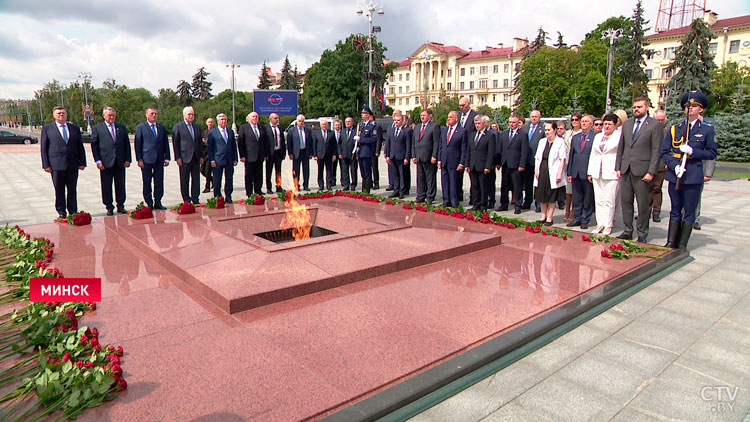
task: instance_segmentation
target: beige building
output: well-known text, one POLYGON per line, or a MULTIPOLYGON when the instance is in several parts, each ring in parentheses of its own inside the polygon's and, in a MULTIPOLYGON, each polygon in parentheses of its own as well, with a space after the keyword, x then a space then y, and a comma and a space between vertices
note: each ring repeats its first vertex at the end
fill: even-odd
MULTIPOLYGON (((731 61, 744 66, 750 65, 750 15, 717 20, 717 14, 709 11, 705 15, 704 19, 716 36, 710 43, 710 50, 715 55, 714 60, 716 65, 720 67, 727 62, 731 61)), ((666 69, 674 58, 676 49, 680 46, 683 38, 689 31, 689 27, 683 27, 647 36, 649 44, 646 48, 652 50, 651 54, 647 56, 645 70, 650 79, 648 84, 649 90, 649 97, 652 103, 663 108, 669 94, 667 84, 673 75, 666 69)))

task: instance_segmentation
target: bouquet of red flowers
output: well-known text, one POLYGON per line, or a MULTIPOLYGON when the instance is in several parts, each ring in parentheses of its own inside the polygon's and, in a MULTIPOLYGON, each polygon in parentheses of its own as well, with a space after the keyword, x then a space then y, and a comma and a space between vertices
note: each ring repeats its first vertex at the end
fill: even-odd
POLYGON ((69 224, 77 226, 82 226, 86 225, 91 224, 92 219, 90 214, 83 211, 81 211, 74 214, 69 215, 67 218, 68 225, 69 224))
POLYGON ((265 204, 265 197, 262 195, 258 194, 254 194, 245 199, 244 202, 246 204, 259 206, 265 204))
POLYGON ((221 196, 217 197, 209 198, 206 203, 206 207, 210 208, 221 209, 225 208, 225 202, 224 197, 221 196))
POLYGON ((132 218, 136 220, 144 219, 153 218, 153 213, 151 209, 142 202, 141 202, 135 209, 127 214, 132 218))
POLYGON ((188 202, 184 202, 184 203, 177 205, 171 208, 175 211, 180 215, 192 214, 196 212, 195 207, 192 203, 188 202))

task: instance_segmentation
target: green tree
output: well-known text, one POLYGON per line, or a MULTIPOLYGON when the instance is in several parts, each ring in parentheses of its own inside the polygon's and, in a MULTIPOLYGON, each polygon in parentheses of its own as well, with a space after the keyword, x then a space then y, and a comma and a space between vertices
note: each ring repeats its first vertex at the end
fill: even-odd
POLYGON ((179 103, 179 99, 176 92, 170 88, 160 88, 158 94, 158 104, 160 108, 163 108, 171 106, 177 106, 179 103))
POLYGON ((613 110, 622 109, 627 111, 632 108, 632 101, 631 90, 625 86, 621 86, 614 92, 613 99, 613 110))
MULTIPOLYGON (((732 103, 736 96, 739 87, 745 83, 745 77, 750 83, 750 67, 744 66, 740 67, 737 63, 730 61, 725 63, 722 67, 711 71, 711 80, 712 94, 709 100, 712 112, 716 113, 729 112, 733 107, 732 103)), ((750 110, 750 98, 743 96, 745 102, 744 107, 745 110, 750 110)), ((743 88, 744 92, 748 90, 743 88)))
POLYGON ((207 81, 207 78, 210 73, 206 72, 205 67, 200 67, 197 71, 193 76, 192 83, 192 88, 191 94, 193 98, 204 101, 212 97, 211 91, 212 83, 207 81))
POLYGON ((648 77, 645 72, 645 55, 650 51, 645 48, 648 44, 645 38, 645 32, 651 28, 643 28, 648 24, 643 15, 642 1, 638 0, 628 28, 626 28, 624 42, 619 52, 622 56, 622 67, 623 83, 631 93, 631 103, 634 98, 638 96, 645 95, 648 91, 648 77))
POLYGON ((444 90, 439 94, 438 103, 434 105, 433 110, 433 120, 441 125, 446 125, 447 117, 450 111, 455 111, 459 109, 458 105, 459 101, 459 97, 457 95, 449 96, 444 90))
POLYGON ((572 92, 570 90, 571 84, 578 76, 578 72, 574 66, 577 55, 574 51, 566 48, 554 49, 550 48, 536 51, 522 62, 516 90, 520 95, 516 103, 518 112, 524 115, 528 114, 533 108, 537 108, 545 116, 553 116, 566 114, 572 92), (532 107, 534 102, 538 107, 532 107))
POLYGON ((176 91, 179 101, 180 105, 186 106, 190 105, 192 101, 192 92, 190 83, 184 80, 181 80, 176 87, 176 91))
POLYGON ((557 31, 558 37, 557 41, 554 45, 554 47, 558 48, 562 48, 567 47, 567 45, 563 40, 563 36, 560 31, 557 31))
POLYGON ((264 61, 260 72, 259 79, 259 83, 257 87, 257 88, 265 90, 270 89, 271 85, 270 77, 268 74, 266 61, 264 61))
POLYGON ((291 65, 287 55, 281 70, 280 89, 289 90, 297 90, 297 81, 292 71, 291 65))

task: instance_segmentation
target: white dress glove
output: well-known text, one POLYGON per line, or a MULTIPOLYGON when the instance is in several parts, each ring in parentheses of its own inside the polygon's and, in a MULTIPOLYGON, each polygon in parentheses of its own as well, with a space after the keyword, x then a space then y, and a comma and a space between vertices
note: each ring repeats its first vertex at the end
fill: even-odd
POLYGON ((686 153, 690 155, 693 153, 693 148, 686 144, 682 144, 679 149, 681 152, 686 153))
POLYGON ((355 135, 355 137, 353 138, 355 141, 359 141, 360 137, 359 135, 355 135))
POLYGON ((677 165, 675 168, 675 173, 677 178, 681 178, 685 171, 682 167, 681 169, 681 165, 677 165))

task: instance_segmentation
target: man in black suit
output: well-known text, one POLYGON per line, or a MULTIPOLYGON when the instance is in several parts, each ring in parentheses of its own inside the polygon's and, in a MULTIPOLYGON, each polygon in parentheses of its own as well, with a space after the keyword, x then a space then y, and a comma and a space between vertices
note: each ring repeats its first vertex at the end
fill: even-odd
POLYGON ((466 131, 458 124, 458 113, 454 111, 450 111, 447 116, 446 125, 441 131, 438 152, 438 161, 437 165, 441 175, 441 187, 444 206, 458 207, 460 201, 458 187, 458 180, 463 178, 464 169, 464 165, 466 161, 467 147, 466 131))
POLYGON ((525 169, 522 173, 524 190, 524 199, 522 209, 530 209, 533 201, 535 206, 536 212, 541 212, 541 208, 539 203, 533 200, 533 189, 535 166, 535 154, 540 140, 544 138, 544 125, 540 122, 541 114, 538 110, 533 110, 530 114, 530 121, 526 132, 529 144, 529 150, 525 169))
POLYGON ((639 242, 646 242, 649 228, 650 212, 650 195, 651 181, 658 171, 659 157, 659 150, 663 136, 663 124, 647 115, 650 102, 647 97, 636 97, 633 102, 633 117, 625 121, 621 130, 621 137, 617 152, 615 167, 617 175, 621 180, 620 185, 620 197, 625 228, 623 232, 618 238, 625 239, 633 239, 633 233, 634 197, 638 204, 638 210, 637 229, 639 242))
POLYGON ((317 179, 320 191, 327 190, 331 190, 333 185, 335 185, 335 177, 333 173, 333 168, 338 155, 336 139, 334 131, 329 130, 329 123, 327 119, 320 122, 320 130, 316 130, 313 134, 314 150, 314 160, 317 161, 318 173, 317 179))
POLYGON ((303 189, 309 192, 309 158, 311 154, 307 151, 313 151, 313 137, 309 128, 305 127, 305 115, 299 114, 296 120, 296 125, 289 129, 287 133, 287 151, 290 159, 293 163, 293 177, 298 185, 301 179, 300 170, 300 166, 304 176, 303 189))
POLYGON ((213 179, 211 163, 208 159, 208 152, 207 145, 208 135, 215 125, 213 117, 206 120, 207 129, 203 130, 201 135, 202 139, 202 155, 201 162, 203 163, 201 167, 201 171, 206 179, 205 189, 204 187, 203 193, 207 193, 211 191, 212 187, 212 177, 213 179))
POLYGON ((188 106, 183 109, 183 120, 175 125, 174 124, 172 137, 173 141, 173 149, 176 163, 179 167, 180 187, 183 202, 191 202, 194 204, 199 204, 200 185, 200 167, 202 163, 202 151, 201 130, 199 125, 194 122, 194 109, 188 106))
POLYGON ((276 193, 281 192, 282 178, 281 174, 282 162, 285 156, 286 146, 284 132, 279 125, 279 116, 275 113, 271 113, 269 117, 269 123, 266 127, 266 131, 268 135, 268 159, 266 162, 266 185, 268 193, 274 192, 272 188, 274 185, 276 193), (271 174, 274 169, 276 176, 273 186, 272 183, 271 174))
POLYGON ((436 181, 438 149, 440 140, 440 127, 436 122, 432 121, 432 110, 426 109, 420 113, 421 124, 415 126, 413 133, 412 158, 417 167, 417 187, 416 202, 421 203, 425 202, 433 204, 436 194, 436 181))
POLYGON ((55 107, 52 112, 55 122, 43 126, 40 142, 42 165, 44 171, 51 173, 55 194, 55 207, 60 218, 65 218, 68 214, 75 214, 77 210, 77 188, 78 170, 85 170, 86 162, 85 155, 79 127, 67 122, 67 110, 62 107, 55 107))
POLYGON ((228 203, 232 201, 234 167, 238 162, 238 156, 236 142, 234 133, 231 128, 227 128, 227 117, 224 113, 220 113, 216 118, 218 126, 209 132, 207 144, 209 160, 213 170, 214 197, 221 197, 221 184, 222 176, 225 176, 225 183, 224 187, 225 199, 228 203))
POLYGON ((358 165, 357 157, 354 151, 356 131, 354 127, 354 122, 352 117, 345 118, 345 127, 342 131, 342 137, 339 150, 339 159, 341 167, 342 186, 344 190, 356 190, 357 183, 358 165))
MULTIPOLYGON (((474 120, 478 114, 476 111, 472 110, 468 97, 464 96, 459 101, 459 126, 463 128, 466 132, 466 140, 473 140, 476 130, 474 120)), ((458 191, 459 201, 462 202, 464 194, 463 191, 463 173, 460 173, 458 181, 458 191)))
POLYGON ((518 130, 518 115, 511 115, 509 119, 509 129, 500 133, 500 141, 502 146, 501 161, 502 175, 500 205, 496 211, 508 211, 509 203, 508 193, 512 188, 515 201, 515 214, 520 214, 523 201, 522 179, 521 172, 523 172, 528 159, 529 148, 528 137, 525 132, 518 130))
POLYGON ((491 123, 491 119, 487 116, 483 116, 482 120, 484 129, 491 135, 495 143, 493 163, 490 174, 488 176, 488 185, 487 192, 488 196, 487 205, 488 208, 495 208, 496 188, 496 177, 497 179, 496 167, 500 169, 501 162, 502 146, 500 142, 500 132, 494 127, 497 127, 497 123, 491 123))
POLYGON ((126 127, 122 124, 115 122, 116 112, 112 107, 105 107, 102 114, 104 121, 95 125, 92 129, 91 138, 91 147, 97 168, 100 170, 100 177, 103 203, 107 211, 107 215, 113 215, 114 208, 112 191, 114 182, 115 197, 118 213, 125 214, 124 203, 126 199, 126 170, 132 161, 132 155, 130 143, 126 127))
POLYGON ((470 194, 470 200, 474 210, 485 211, 488 206, 489 192, 489 175, 494 171, 493 164, 495 152, 495 141, 494 136, 485 129, 482 119, 484 116, 477 115, 475 118, 475 129, 473 138, 468 139, 468 144, 466 158, 466 172, 469 173, 471 183, 470 194))
POLYGON ((147 121, 136 126, 135 137, 135 145, 136 159, 142 172, 143 186, 143 197, 148 207, 157 210, 167 210, 161 202, 164 192, 163 176, 165 167, 169 165, 170 156, 167 133, 165 126, 157 122, 158 113, 155 107, 148 107, 145 113, 147 121), (152 196, 152 180, 153 182, 153 199, 152 196))
MULTIPOLYGON (((379 157, 381 153, 384 143, 384 132, 380 126, 376 122, 375 134, 377 139, 374 151, 374 155, 372 158, 372 180, 373 182, 372 189, 380 189, 379 182, 379 157)), ((375 118, 374 114, 370 114, 370 120, 375 123, 375 118)))
POLYGON ((587 229, 592 215, 594 206, 593 185, 588 179, 588 164, 595 134, 591 129, 593 124, 593 116, 589 115, 583 115, 580 120, 581 124, 581 132, 573 136, 571 140, 567 171, 568 177, 568 183, 572 183, 573 193, 573 199, 574 219, 565 226, 569 227, 579 226, 583 229, 587 229))
POLYGON ((263 178, 263 163, 268 157, 267 149, 269 141, 264 127, 258 124, 259 116, 257 112, 250 112, 247 117, 247 123, 242 125, 238 130, 238 134, 237 141, 239 152, 240 161, 244 163, 245 169, 245 175, 244 179, 246 196, 250 196, 254 194, 263 194, 262 186, 263 178))
POLYGON ((390 197, 396 197, 403 199, 407 190, 404 170, 408 167, 411 154, 411 139, 408 127, 402 127, 402 117, 399 112, 398 116, 394 114, 394 128, 386 136, 385 150, 384 151, 389 168, 389 172, 393 185, 393 193, 390 197))

